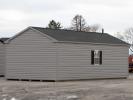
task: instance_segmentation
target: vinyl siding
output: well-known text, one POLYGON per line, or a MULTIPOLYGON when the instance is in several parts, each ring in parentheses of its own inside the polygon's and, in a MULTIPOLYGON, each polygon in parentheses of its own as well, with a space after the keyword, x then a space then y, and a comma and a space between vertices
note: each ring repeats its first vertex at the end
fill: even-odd
POLYGON ((5 73, 5 45, 2 43, 0 43, 0 75, 4 75, 5 73))
POLYGON ((21 35, 20 35, 11 41, 6 48, 6 79, 25 79, 50 80, 55 80, 56 66, 56 45, 49 40, 48 38, 37 32, 31 29, 30 29, 26 31, 21 35))
POLYGON ((128 47, 124 46, 98 45, 84 44, 76 43, 78 44, 70 43, 54 43, 49 39, 43 35, 33 30, 29 29, 11 41, 6 47, 6 78, 9 79, 24 79, 51 80, 68 80, 83 79, 87 79, 108 78, 124 78, 128 76, 128 47), (102 65, 91 65, 91 50, 101 50, 103 55, 102 56, 103 58, 102 65))
POLYGON ((58 62, 57 79, 60 80, 66 80, 85 79, 89 79, 106 78, 123 78, 128 76, 128 47, 124 46, 114 46, 102 45, 98 45, 80 44, 61 43, 59 44, 58 45, 58 62), (102 56, 102 65, 91 65, 91 50, 101 50, 103 55, 102 56))

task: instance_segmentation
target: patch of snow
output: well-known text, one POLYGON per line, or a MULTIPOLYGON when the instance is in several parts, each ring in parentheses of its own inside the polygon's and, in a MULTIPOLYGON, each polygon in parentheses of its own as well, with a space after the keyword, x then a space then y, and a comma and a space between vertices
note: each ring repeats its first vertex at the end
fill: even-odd
POLYGON ((10 99, 12 100, 17 100, 17 99, 13 97, 13 98, 10 99))
POLYGON ((67 100, 75 100, 79 99, 78 96, 74 95, 69 95, 71 96, 67 96, 67 100))

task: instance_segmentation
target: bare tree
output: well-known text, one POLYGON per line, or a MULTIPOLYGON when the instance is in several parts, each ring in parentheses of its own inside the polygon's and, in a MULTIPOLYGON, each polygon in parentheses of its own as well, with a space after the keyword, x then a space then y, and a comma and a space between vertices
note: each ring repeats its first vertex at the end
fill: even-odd
POLYGON ((124 31, 126 32, 120 33, 119 32, 115 34, 116 37, 130 44, 133 44, 133 28, 129 28, 124 31))
POLYGON ((133 27, 126 29, 124 33, 119 33, 115 34, 116 37, 130 44, 130 51, 132 51, 133 53, 133 27))
POLYGON ((124 37, 126 41, 130 44, 133 44, 133 27, 126 29, 126 31, 124 33, 124 37))
POLYGON ((73 18, 72 22, 72 26, 71 29, 77 31, 84 31, 86 24, 85 19, 81 16, 83 15, 77 15, 73 18))
POLYGON ((72 26, 69 28, 67 29, 78 31, 92 32, 97 32, 101 30, 101 25, 99 24, 87 25, 85 20, 82 15, 78 15, 78 14, 73 18, 72 22, 72 26))
POLYGON ((99 32, 101 30, 101 26, 98 24, 93 24, 95 25, 90 25, 86 27, 85 26, 85 31, 88 32, 99 32))
POLYGON ((121 40, 125 41, 124 36, 122 33, 118 32, 115 34, 115 38, 116 37, 121 40))
POLYGON ((124 36, 126 41, 131 45, 130 47, 130 51, 132 51, 133 53, 133 27, 129 28, 125 31, 125 32, 124 36))

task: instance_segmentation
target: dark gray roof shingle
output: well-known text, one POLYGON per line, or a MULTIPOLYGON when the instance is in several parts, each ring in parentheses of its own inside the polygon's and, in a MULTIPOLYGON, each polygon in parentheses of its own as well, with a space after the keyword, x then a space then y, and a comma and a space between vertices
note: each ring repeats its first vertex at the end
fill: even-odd
POLYGON ((88 42, 97 43, 101 43, 116 44, 124 44, 128 45, 127 43, 121 40, 110 35, 106 33, 101 34, 103 33, 89 32, 80 32, 69 30, 52 29, 45 28, 35 27, 31 27, 53 38, 59 41, 65 41, 80 42, 88 42))

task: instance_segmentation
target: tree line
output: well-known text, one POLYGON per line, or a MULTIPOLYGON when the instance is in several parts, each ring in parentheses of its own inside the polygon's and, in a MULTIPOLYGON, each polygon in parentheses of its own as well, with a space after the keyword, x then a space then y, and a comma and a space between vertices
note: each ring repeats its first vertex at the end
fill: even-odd
MULTIPOLYGON (((67 28, 64 29, 77 31, 94 32, 99 32, 101 29, 101 25, 99 24, 88 25, 86 22, 85 18, 81 15, 78 14, 74 16, 71 22, 71 26, 67 28)), ((54 29, 62 29, 63 27, 60 22, 56 22, 55 20, 51 20, 48 25, 47 28, 54 29)))

